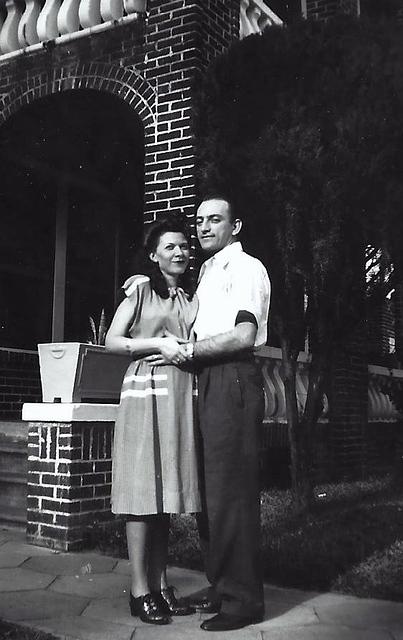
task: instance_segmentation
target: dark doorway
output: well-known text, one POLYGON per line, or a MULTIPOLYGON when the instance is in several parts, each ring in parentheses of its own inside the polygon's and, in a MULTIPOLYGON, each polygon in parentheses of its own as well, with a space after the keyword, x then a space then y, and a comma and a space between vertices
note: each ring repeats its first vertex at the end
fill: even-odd
POLYGON ((110 320, 115 306, 117 288, 130 273, 131 256, 142 240, 144 172, 144 140, 142 123, 130 107, 115 96, 91 90, 77 90, 50 96, 23 108, 0 129, 0 158, 5 171, 0 186, 1 223, 0 246, 0 346, 35 348, 38 342, 61 341, 86 341, 89 336, 89 315, 97 322, 103 308, 110 320))

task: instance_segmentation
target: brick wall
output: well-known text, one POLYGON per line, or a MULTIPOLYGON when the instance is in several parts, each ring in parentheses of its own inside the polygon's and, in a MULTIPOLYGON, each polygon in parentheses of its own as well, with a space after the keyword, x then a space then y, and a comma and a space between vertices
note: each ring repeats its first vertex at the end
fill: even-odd
POLYGON ((239 2, 231 0, 226 2, 217 0, 191 2, 184 0, 176 0, 164 3, 155 1, 149 4, 150 11, 145 38, 145 50, 146 62, 140 66, 146 80, 153 84, 157 92, 156 115, 158 125, 155 143, 146 147, 146 176, 145 221, 152 221, 159 214, 169 211, 173 213, 183 212, 192 218, 197 197, 194 176, 194 150, 191 132, 191 90, 193 84, 211 59, 226 48, 232 39, 239 36, 239 2))
MULTIPOLYGON (((239 0, 149 0, 147 17, 140 15, 129 23, 118 25, 106 31, 98 32, 67 42, 56 44, 52 40, 38 51, 16 56, 0 63, 0 126, 7 127, 8 118, 34 101, 51 94, 78 89, 89 89, 114 94, 130 105, 134 117, 140 118, 144 126, 145 139, 145 192, 144 221, 153 221, 158 214, 168 212, 181 212, 192 218, 197 197, 194 176, 194 153, 190 127, 191 101, 191 86, 211 59, 226 48, 232 39, 239 36, 239 0)), ((18 405, 8 400, 5 417, 19 417, 18 405)), ((5 371, 5 385, 11 387, 13 374, 10 367, 10 378, 5 371)), ((23 401, 37 400, 38 396, 26 396, 23 401)))
POLYGON ((148 19, 140 16, 137 21, 55 46, 51 43, 39 51, 0 63, 0 122, 5 122, 10 115, 29 102, 49 94, 72 89, 87 88, 114 93, 130 104, 145 126, 146 166, 145 221, 154 220, 155 216, 168 210, 192 214, 196 196, 193 175, 193 145, 190 131, 191 87, 197 76, 213 57, 224 50, 232 40, 239 36, 239 2, 235 0, 208 0, 195 2, 188 0, 150 0, 148 4, 148 19))
POLYGON ((17 420, 21 418, 21 412, 22 404, 26 402, 36 402, 41 400, 41 390, 39 374, 39 363, 37 353, 20 351, 16 350, 0 349, 0 420, 17 420))
POLYGON ((393 300, 383 299, 384 300, 370 302, 368 312, 368 346, 369 362, 372 364, 383 364, 387 365, 391 350, 392 343, 395 339, 395 306, 393 300))
MULTIPOLYGON (((148 223, 164 212, 180 212, 192 217, 197 197, 194 176, 194 152, 190 126, 191 104, 191 87, 211 59, 226 48, 232 39, 239 36, 239 0, 148 0, 148 16, 140 15, 128 23, 63 43, 50 42, 39 50, 0 63, 0 124, 6 127, 8 118, 35 100, 53 94, 71 90, 88 89, 110 93, 125 101, 144 125, 145 157, 145 193, 144 220, 148 223)), ((69 550, 81 547, 86 537, 86 530, 96 522, 107 522, 111 517, 109 501, 111 476, 111 423, 54 423, 30 422, 29 437, 27 536, 30 541, 57 549, 69 550)))
POLYGON ((110 509, 111 469, 111 441, 113 430, 112 423, 93 422, 51 423, 31 422, 29 426, 28 447, 27 538, 33 543, 67 551, 81 548, 87 536, 87 530, 97 523, 104 523, 113 519, 110 509))
POLYGON ((401 283, 402 278, 399 273, 397 280, 395 293, 393 297, 394 301, 395 317, 395 328, 396 350, 397 356, 400 362, 403 363, 403 286, 401 283))
POLYGON ((330 403, 329 428, 330 474, 333 479, 361 478, 364 471, 365 428, 368 417, 368 368, 364 345, 358 341, 353 345, 346 340, 347 344, 340 348, 333 358, 329 397, 330 403))
POLYGON ((337 13, 350 13, 357 16, 358 7, 357 4, 357 0, 306 0, 306 14, 308 18, 323 20, 327 20, 337 13))

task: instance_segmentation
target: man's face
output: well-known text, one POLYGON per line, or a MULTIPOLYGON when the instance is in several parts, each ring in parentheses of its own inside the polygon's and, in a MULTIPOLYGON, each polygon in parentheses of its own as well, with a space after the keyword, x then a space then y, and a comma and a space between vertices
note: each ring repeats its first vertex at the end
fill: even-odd
POLYGON ((231 213, 229 204, 225 200, 217 199, 210 199, 202 202, 198 209, 196 219, 196 225, 198 240, 203 251, 210 254, 216 253, 236 240, 236 236, 239 232, 241 227, 241 220, 231 220, 231 213))

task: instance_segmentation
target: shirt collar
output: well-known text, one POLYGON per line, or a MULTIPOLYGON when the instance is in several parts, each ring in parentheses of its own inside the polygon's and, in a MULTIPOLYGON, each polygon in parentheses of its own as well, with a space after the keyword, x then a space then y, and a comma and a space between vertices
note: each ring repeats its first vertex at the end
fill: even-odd
POLYGON ((210 258, 203 263, 202 267, 202 271, 214 264, 214 266, 219 266, 223 268, 227 266, 233 255, 238 254, 243 251, 242 245, 240 241, 236 241, 228 245, 219 251, 210 258))

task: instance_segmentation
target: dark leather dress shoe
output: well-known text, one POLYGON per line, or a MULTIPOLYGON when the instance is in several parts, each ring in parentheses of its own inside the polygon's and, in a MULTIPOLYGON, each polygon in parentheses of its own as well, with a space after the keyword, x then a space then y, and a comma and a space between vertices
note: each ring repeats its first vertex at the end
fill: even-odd
POLYGON ((130 596, 130 610, 132 616, 138 616, 143 622, 151 624, 161 625, 165 625, 171 622, 171 618, 164 611, 151 593, 149 593, 135 598, 131 593, 130 596))
POLYGON ((157 593, 153 593, 154 598, 156 599, 161 608, 166 614, 174 616, 183 616, 195 614, 196 609, 183 599, 181 598, 176 598, 174 587, 170 586, 157 593))
POLYGON ((205 620, 201 625, 201 629, 208 631, 223 631, 240 629, 249 625, 262 622, 263 618, 262 616, 241 616, 223 613, 220 613, 212 618, 205 620))
POLYGON ((194 609, 200 613, 219 613, 221 606, 220 602, 215 602, 211 600, 207 597, 193 598, 190 595, 186 600, 194 609))

